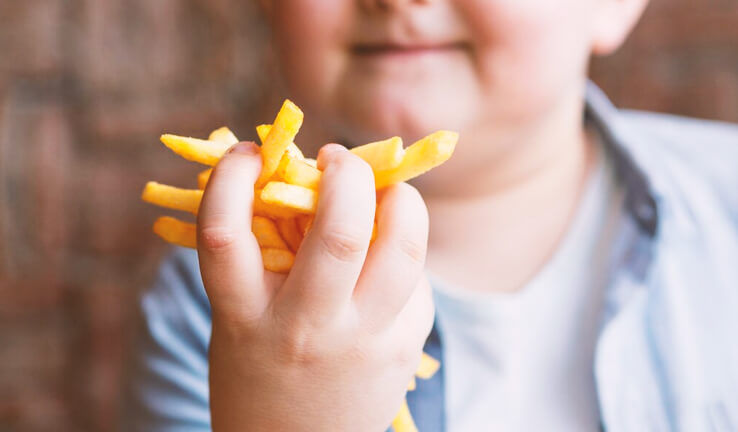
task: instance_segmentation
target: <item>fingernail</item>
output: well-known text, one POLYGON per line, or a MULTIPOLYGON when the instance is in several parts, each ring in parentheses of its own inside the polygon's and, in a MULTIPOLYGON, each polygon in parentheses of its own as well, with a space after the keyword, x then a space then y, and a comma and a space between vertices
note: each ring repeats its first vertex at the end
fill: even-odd
POLYGON ((333 143, 329 143, 331 144, 327 144, 323 147, 324 151, 331 152, 329 153, 336 152, 340 152, 347 151, 347 148, 342 145, 333 143))
POLYGON ((234 145, 228 149, 227 154, 236 153, 240 154, 253 155, 257 154, 259 152, 259 148, 254 142, 248 141, 240 142, 234 145))

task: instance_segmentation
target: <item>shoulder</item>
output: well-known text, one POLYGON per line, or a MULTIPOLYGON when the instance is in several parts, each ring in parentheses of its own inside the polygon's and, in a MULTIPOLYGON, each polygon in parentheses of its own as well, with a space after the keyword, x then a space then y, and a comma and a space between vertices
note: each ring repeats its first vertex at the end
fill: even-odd
POLYGON ((615 126, 624 144, 642 166, 657 188, 670 195, 677 195, 687 201, 692 201, 697 198, 694 194, 710 195, 715 197, 717 204, 732 214, 733 218, 738 218, 738 125, 722 122, 694 119, 670 115, 636 111, 620 110, 616 116, 615 126))

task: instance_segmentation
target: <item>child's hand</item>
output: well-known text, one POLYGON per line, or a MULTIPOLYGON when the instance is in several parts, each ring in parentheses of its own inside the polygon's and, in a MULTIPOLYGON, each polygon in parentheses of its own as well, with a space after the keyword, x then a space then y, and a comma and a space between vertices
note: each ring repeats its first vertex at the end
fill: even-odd
POLYGON ((400 407, 407 386, 420 360, 422 348, 432 325, 433 309, 429 284, 422 274, 427 242, 428 220, 426 206, 417 191, 407 184, 398 184, 385 190, 377 208, 378 236, 369 249, 375 210, 375 193, 372 172, 367 164, 337 144, 323 147, 317 162, 323 171, 318 209, 312 228, 305 238, 287 277, 263 271, 259 248, 250 227, 254 183, 260 172, 261 160, 255 143, 241 143, 225 156, 214 170, 200 208, 198 224, 198 248, 202 277, 212 308, 212 336, 210 348, 210 399, 212 422, 214 430, 384 431, 400 407))

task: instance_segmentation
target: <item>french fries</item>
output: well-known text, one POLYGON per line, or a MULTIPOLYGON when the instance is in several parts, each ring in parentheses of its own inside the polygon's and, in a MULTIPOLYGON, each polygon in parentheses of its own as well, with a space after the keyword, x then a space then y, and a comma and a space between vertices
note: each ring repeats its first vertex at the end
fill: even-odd
POLYGON ((141 197, 143 201, 163 207, 197 214, 202 197, 204 191, 198 190, 183 189, 154 182, 148 182, 145 187, 141 197))
POLYGON ((212 173, 212 168, 210 168, 200 172, 197 177, 198 188, 202 190, 204 190, 207 184, 212 173))
POLYGON ((416 376, 422 379, 429 379, 436 373, 440 366, 440 363, 435 359, 424 353, 423 353, 421 358, 421 362, 416 372, 416 376))
POLYGON ((399 412, 395 418, 392 422, 392 426, 395 432, 419 432, 413 420, 406 400, 404 400, 399 412))
MULTIPOLYGON (((305 235, 309 233, 318 204, 321 173, 314 159, 306 158, 293 141, 303 121, 303 114, 297 106, 286 99, 272 125, 258 125, 256 130, 261 142, 262 170, 254 188, 252 232, 260 248, 264 270, 283 274, 289 272, 305 235)), ((366 161, 374 171, 376 190, 401 182, 409 180, 445 162, 453 153, 458 137, 455 132, 439 131, 425 137, 405 149, 399 136, 352 148, 351 152, 366 161)), ((206 140, 167 134, 161 135, 161 141, 170 149, 185 159, 214 167, 231 146, 240 141, 226 126, 213 131, 206 140)), ((140 195, 143 201, 166 208, 197 214, 213 168, 208 168, 197 175, 198 189, 184 189, 149 181, 140 195)), ((197 248, 197 225, 163 215, 154 222, 153 231, 167 242, 190 248, 197 248)), ((418 385, 416 379, 429 379, 439 370, 439 362, 424 353, 415 375, 408 385, 408 391, 414 391, 418 385)), ((392 423, 395 432, 417 432, 406 400, 392 423)), ((372 243, 379 233, 375 222, 371 239, 372 243)))
POLYGON ((259 245, 263 248, 288 249, 287 245, 281 236, 274 221, 266 217, 260 216, 254 216, 252 220, 252 231, 259 245))
POLYGON ((395 168, 388 170, 375 172, 375 186, 377 190, 393 184, 403 182, 418 176, 443 163, 451 157, 458 139, 458 133, 447 131, 438 131, 421 139, 407 148, 400 164, 395 168))
POLYGON ((276 224, 280 234, 287 244, 292 252, 296 254, 304 236, 299 231, 296 218, 281 218, 276 220, 276 224))
POLYGON ((185 159, 207 165, 214 166, 222 156, 232 145, 219 141, 215 141, 203 140, 189 137, 185 137, 168 134, 163 134, 160 139, 170 149, 185 159))
POLYGON ((314 190, 300 186, 276 181, 271 181, 265 186, 261 192, 260 197, 264 203, 290 209, 299 213, 311 214, 315 213, 317 207, 318 195, 314 190))
POLYGON ((257 186, 266 184, 275 172, 285 151, 297 134, 302 124, 303 118, 303 113, 295 104, 288 100, 285 100, 273 124, 263 142, 261 147, 262 163, 262 170, 257 182, 257 186))
POLYGON ((364 160, 371 166, 373 171, 384 171, 396 168, 402 162, 405 151, 403 148, 403 142, 401 138, 397 137, 393 137, 386 140, 375 142, 352 148, 350 151, 364 160))
POLYGON ((321 177, 321 172, 316 168, 301 159, 296 159, 284 156, 277 171, 278 176, 285 182, 291 184, 300 186, 317 191, 321 177))
POLYGON ((164 216, 157 219, 153 226, 153 231, 163 239, 168 242, 181 246, 191 248, 196 248, 196 228, 195 224, 187 223, 168 216, 164 216))
POLYGON ((227 145, 232 146, 239 142, 238 138, 235 135, 229 128, 225 127, 220 128, 215 130, 209 135, 208 140, 211 141, 217 141, 223 143, 227 145))
POLYGON ((271 248, 261 248, 262 261, 266 270, 278 273, 286 273, 292 266, 294 262, 294 254, 290 251, 285 249, 271 248))

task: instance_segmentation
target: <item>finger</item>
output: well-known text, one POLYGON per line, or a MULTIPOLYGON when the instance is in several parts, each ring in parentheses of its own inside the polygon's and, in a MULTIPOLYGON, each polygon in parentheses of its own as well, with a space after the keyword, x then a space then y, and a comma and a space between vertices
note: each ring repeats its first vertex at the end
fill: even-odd
POLYGON ((214 312, 234 313, 242 319, 256 316, 267 303, 264 279, 264 274, 259 247, 251 231, 253 196, 253 186, 261 170, 261 159, 258 148, 253 142, 243 142, 234 146, 220 160, 213 171, 204 194, 198 215, 198 249, 201 272, 204 284, 214 312))
POLYGON ((373 174, 368 164, 342 147, 334 144, 325 146, 319 153, 318 164, 323 170, 319 191, 318 207, 312 227, 303 241, 285 285, 278 295, 290 306, 286 310, 300 309, 303 316, 321 319, 334 315, 342 305, 348 305, 364 261, 370 240, 375 210, 375 195, 373 174))
POLYGON ((377 237, 369 251, 354 297, 357 306, 364 317, 381 326, 391 322, 404 306, 416 285, 423 271, 426 253, 428 233, 428 214, 424 201, 415 188, 405 183, 401 183, 390 187, 383 194, 377 210, 377 237))
POLYGON ((412 348, 422 349, 429 334, 433 326, 435 312, 432 291, 431 287, 425 276, 422 276, 412 291, 412 293, 395 320, 392 332, 404 340, 414 341, 417 343, 412 348))

